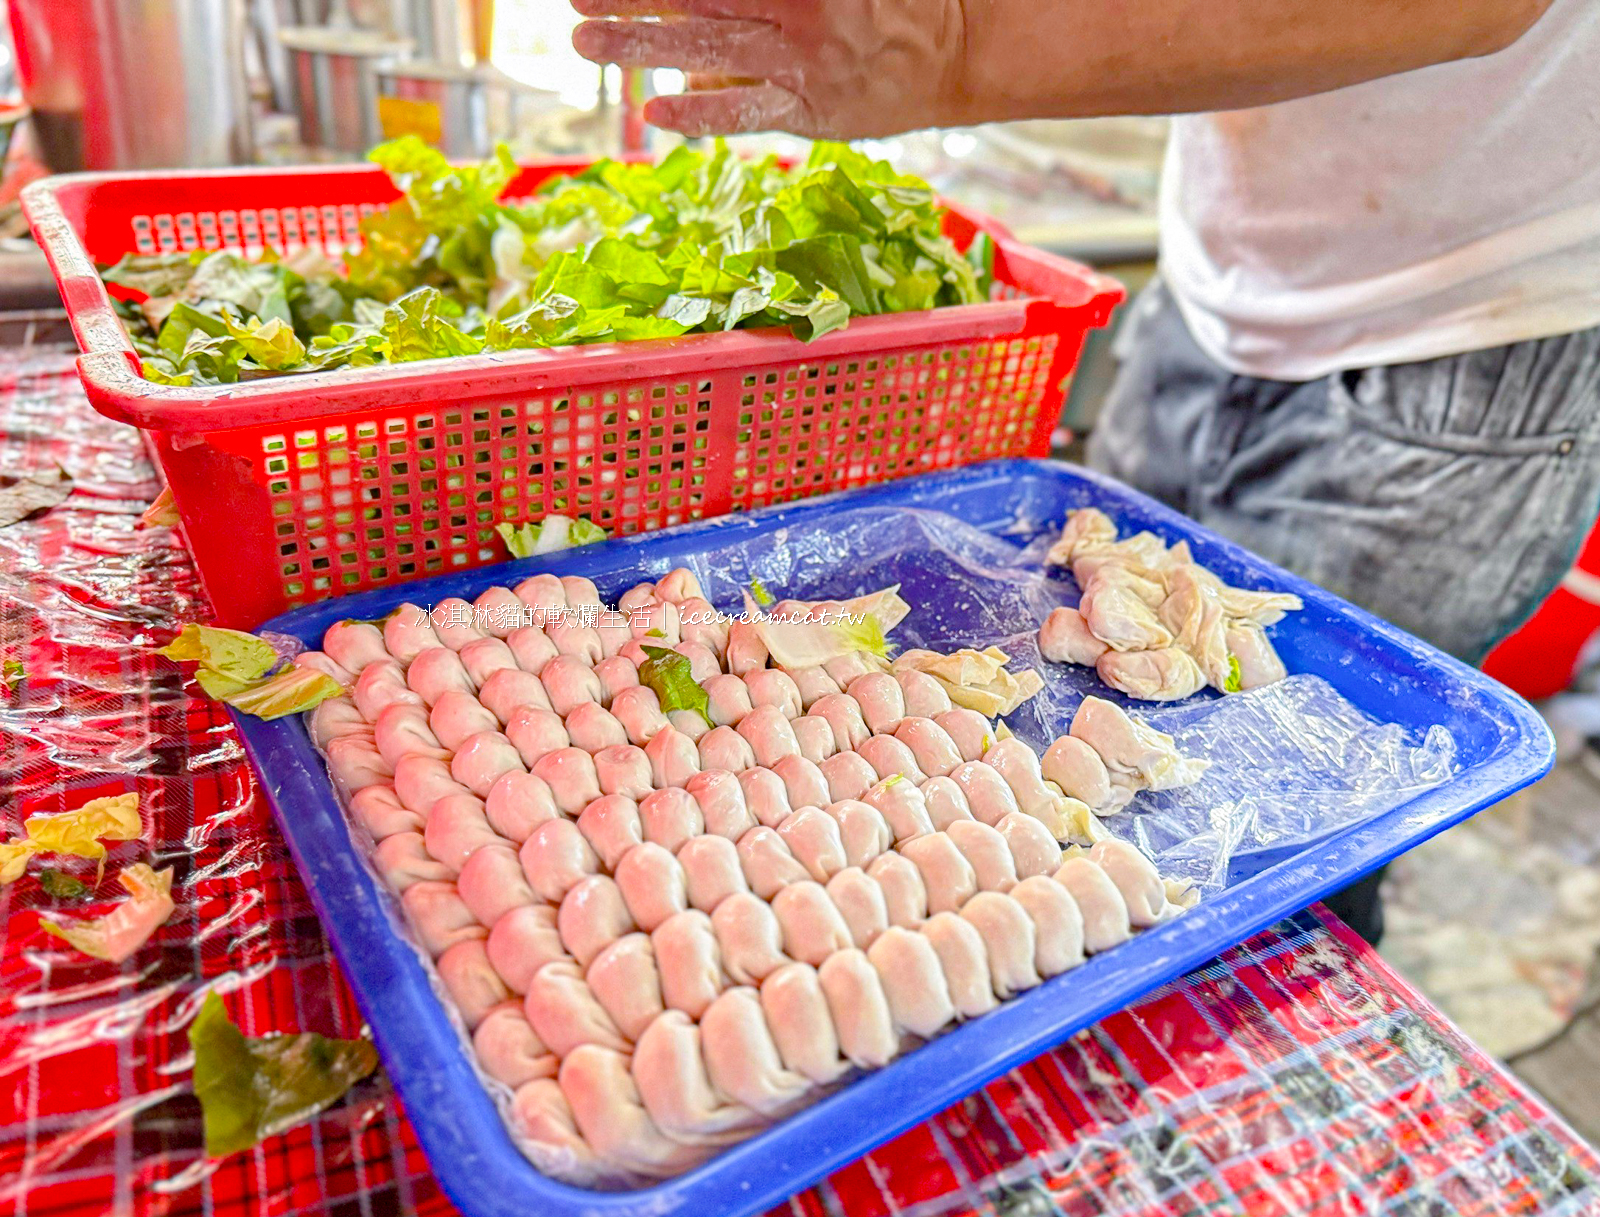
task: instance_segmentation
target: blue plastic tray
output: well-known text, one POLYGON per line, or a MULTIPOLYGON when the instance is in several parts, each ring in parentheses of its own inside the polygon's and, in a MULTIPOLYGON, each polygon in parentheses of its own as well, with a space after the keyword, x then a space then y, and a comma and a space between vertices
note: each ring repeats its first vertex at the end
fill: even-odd
MULTIPOLYGON (((1367 714, 1420 731, 1438 722, 1455 734, 1459 770, 1452 779, 1383 814, 1302 847, 1268 866, 1236 869, 1230 887, 1191 911, 947 1034, 679 1178, 633 1192, 594 1192, 558 1183, 538 1173, 515 1149, 411 950, 392 930, 380 892, 358 858, 324 769, 301 721, 239 720, 240 731, 328 934, 373 1030, 377 1046, 442 1186, 469 1217, 587 1214, 593 1217, 743 1216, 771 1206, 975 1090, 991 1079, 1280 918, 1347 883, 1544 774, 1553 762, 1553 740, 1531 707, 1497 683, 1380 620, 1262 561, 1143 496, 1080 469, 1046 462, 1006 461, 940 474, 344 598, 283 615, 263 627, 317 645, 326 627, 341 618, 377 618, 406 599, 423 604, 516 582, 539 569, 590 576, 607 598, 694 555, 752 542, 752 553, 770 551, 778 529, 840 522, 860 508, 917 507, 938 510, 1012 541, 1019 518, 1057 526, 1071 507, 1093 504, 1108 510, 1124 529, 1137 525, 1192 544, 1197 559, 1235 583, 1296 591, 1307 604, 1272 631, 1290 670, 1320 675, 1367 714)), ((915 555, 902 554, 878 570, 851 572, 876 585, 903 578, 909 600, 918 603, 915 555)), ((784 585, 784 595, 808 596, 837 589, 784 585)))

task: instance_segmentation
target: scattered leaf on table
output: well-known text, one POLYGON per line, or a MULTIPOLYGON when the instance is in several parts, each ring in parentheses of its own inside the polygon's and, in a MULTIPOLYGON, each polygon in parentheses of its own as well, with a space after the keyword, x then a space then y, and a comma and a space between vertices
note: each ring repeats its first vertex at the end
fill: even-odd
POLYGON ((303 1122, 342 1097, 352 1086, 373 1072, 378 1063, 375 1047, 365 1039, 335 1039, 312 1033, 256 1038, 246 1037, 228 1018, 223 1000, 214 991, 208 994, 188 1033, 194 1057, 194 1090, 203 1107, 207 1155, 217 1158, 255 1145, 262 1139, 303 1122))
POLYGON ((180 521, 171 486, 164 486, 159 494, 142 515, 136 527, 141 528, 161 526, 168 527, 176 527, 180 521))
POLYGON ((107 854, 102 840, 133 840, 140 836, 142 829, 138 808, 139 796, 135 791, 120 795, 95 798, 74 810, 57 814, 42 814, 28 817, 24 826, 26 839, 34 851, 62 853, 93 859, 99 863, 96 882, 97 887, 107 854))
POLYGON ((13 688, 26 679, 26 672, 23 664, 20 660, 9 658, 0 661, 0 694, 9 695, 13 688))
POLYGON ((121 870, 118 879, 131 895, 102 918, 61 923, 41 919, 40 926, 86 955, 116 963, 125 961, 171 916, 175 906, 170 894, 173 875, 172 867, 157 872, 144 863, 136 863, 121 870))
POLYGON ((19 476, 0 476, 0 527, 8 526, 53 507, 65 500, 72 491, 72 478, 58 466, 50 470, 36 472, 19 476))
POLYGON ((48 894, 57 899, 81 899, 90 896, 92 889, 81 880, 74 876, 47 866, 39 872, 38 879, 41 888, 48 894))
POLYGON ((278 655, 270 643, 250 633, 190 623, 185 625, 179 635, 158 653, 179 662, 190 661, 200 664, 195 676, 209 696, 219 699, 247 687, 267 674, 278 661, 278 655))
POLYGON ((712 726, 709 714, 709 694, 693 679, 691 663, 687 656, 669 648, 646 645, 642 648, 648 659, 639 668, 640 683, 656 693, 663 714, 677 710, 687 710, 699 713, 712 726))

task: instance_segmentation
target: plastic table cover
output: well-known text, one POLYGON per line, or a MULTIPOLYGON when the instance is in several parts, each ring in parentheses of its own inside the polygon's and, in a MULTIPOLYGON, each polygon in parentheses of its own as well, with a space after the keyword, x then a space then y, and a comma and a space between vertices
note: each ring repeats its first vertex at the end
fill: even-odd
MULTIPOLYGON (((0 475, 60 464, 76 481, 71 499, 45 516, 0 530, 0 656, 23 662, 28 680, 0 706, 0 827, 13 832, 28 813, 65 810, 99 794, 139 790, 145 839, 112 845, 107 872, 139 859, 176 867, 175 916, 120 968, 81 956, 39 929, 39 915, 57 907, 32 874, 0 890, 0 1213, 449 1213, 400 1107, 380 1074, 315 1120, 217 1163, 204 1160, 198 1104, 189 1089, 186 1029, 207 990, 219 991, 246 1034, 301 1030, 357 1035, 362 1023, 221 709, 192 697, 177 669, 154 653, 179 622, 205 616, 192 566, 170 530, 134 528, 159 486, 135 432, 89 411, 66 353, 0 351, 0 475)), ((1261 1214, 1600 1213, 1600 1159, 1547 1109, 1465 1039, 1336 920, 1316 908, 1284 922, 1052 1050, 791 1200, 785 1210, 800 1215, 1261 1214)))

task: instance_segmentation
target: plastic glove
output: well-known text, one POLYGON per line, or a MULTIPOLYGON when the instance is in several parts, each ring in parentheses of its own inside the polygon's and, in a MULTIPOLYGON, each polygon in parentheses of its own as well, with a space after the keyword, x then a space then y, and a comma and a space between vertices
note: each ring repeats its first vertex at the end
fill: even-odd
POLYGON ((691 136, 777 130, 812 138, 870 138, 922 127, 962 123, 964 23, 959 0, 650 0, 572 0, 583 16, 621 20, 585 20, 572 38, 579 53, 594 61, 632 67, 678 68, 690 74, 689 92, 649 100, 644 111, 647 122, 691 136))

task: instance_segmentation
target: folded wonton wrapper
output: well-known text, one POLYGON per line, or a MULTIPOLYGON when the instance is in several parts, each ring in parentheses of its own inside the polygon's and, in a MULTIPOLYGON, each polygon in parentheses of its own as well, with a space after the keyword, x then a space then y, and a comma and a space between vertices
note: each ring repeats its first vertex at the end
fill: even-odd
POLYGON ((947 655, 925 650, 909 650, 892 661, 891 668, 896 673, 908 670, 923 672, 938 680, 953 703, 991 717, 1008 714, 1043 689, 1043 679, 1032 668, 1016 674, 1005 669, 1010 657, 997 647, 991 646, 980 652, 967 647, 947 655))
POLYGON ((123 962, 145 943, 156 929, 167 921, 176 907, 170 895, 174 868, 155 871, 145 863, 136 863, 120 871, 118 880, 131 895, 104 917, 61 924, 41 919, 40 926, 87 955, 117 963, 123 962))

